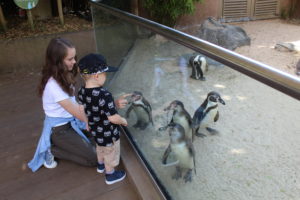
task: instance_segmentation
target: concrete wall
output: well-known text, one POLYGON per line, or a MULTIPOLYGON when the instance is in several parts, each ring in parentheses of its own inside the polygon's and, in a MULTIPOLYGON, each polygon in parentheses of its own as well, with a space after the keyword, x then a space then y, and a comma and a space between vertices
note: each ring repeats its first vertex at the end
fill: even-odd
POLYGON ((84 55, 92 52, 96 52, 96 44, 94 36, 94 30, 89 30, 91 31, 87 31, 68 33, 64 33, 60 34, 50 35, 28 38, 24 38, 12 40, 0 40, 0 73, 9 73, 28 70, 33 71, 39 71, 44 64, 46 48, 50 40, 55 37, 61 37, 66 38, 73 42, 76 47, 77 53, 77 58, 80 59, 84 55))
POLYGON ((184 31, 193 34, 193 33, 199 26, 203 21, 209 17, 212 17, 217 19, 221 17, 221 12, 223 0, 204 0, 203 3, 196 3, 195 7, 196 7, 194 14, 189 15, 185 15, 179 18, 179 19, 176 25, 176 29, 184 31))

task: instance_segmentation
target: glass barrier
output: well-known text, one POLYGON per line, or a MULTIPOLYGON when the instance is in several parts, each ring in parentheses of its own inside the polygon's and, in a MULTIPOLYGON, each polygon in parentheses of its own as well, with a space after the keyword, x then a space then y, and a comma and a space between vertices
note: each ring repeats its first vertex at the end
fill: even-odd
POLYGON ((119 67, 119 71, 112 76, 107 86, 115 97, 128 93, 132 94, 127 100, 131 103, 124 109, 118 112, 128 120, 128 129, 133 140, 144 158, 150 166, 160 183, 172 199, 206 199, 229 200, 252 199, 256 200, 267 199, 299 199, 300 195, 300 126, 298 120, 300 112, 300 106, 299 101, 239 72, 232 69, 225 65, 151 31, 113 16, 93 5, 93 16, 98 52, 104 55, 107 59, 108 63, 119 67))

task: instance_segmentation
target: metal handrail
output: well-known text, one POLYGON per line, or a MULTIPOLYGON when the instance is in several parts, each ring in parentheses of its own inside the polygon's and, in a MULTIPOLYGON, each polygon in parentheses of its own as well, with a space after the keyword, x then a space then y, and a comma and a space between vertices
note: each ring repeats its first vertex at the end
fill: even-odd
POLYGON ((227 49, 221 47, 185 33, 152 21, 112 7, 96 2, 89 1, 94 5, 105 12, 122 19, 133 24, 141 26, 165 37, 209 57, 234 69, 253 78, 290 96, 300 100, 300 80, 296 77, 272 67, 262 63, 236 53, 227 49))

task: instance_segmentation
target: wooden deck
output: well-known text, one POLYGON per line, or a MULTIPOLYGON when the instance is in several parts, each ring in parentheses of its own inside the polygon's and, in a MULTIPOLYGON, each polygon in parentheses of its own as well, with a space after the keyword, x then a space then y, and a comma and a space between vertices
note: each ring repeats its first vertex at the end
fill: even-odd
POLYGON ((54 169, 50 169, 40 168, 37 172, 33 173, 27 168, 27 163, 33 156, 41 131, 44 116, 42 110, 41 99, 36 96, 36 87, 38 80, 37 74, 13 75, 15 81, 11 81, 7 78, 0 77, 0 138, 0 158, 1 162, 0 169, 0 199, 5 200, 22 200, 69 199, 75 200, 110 199, 115 199, 130 200, 141 199, 129 175, 124 181, 109 186, 104 183, 104 175, 97 173, 95 168, 83 167, 67 161, 60 161, 58 167, 54 169))

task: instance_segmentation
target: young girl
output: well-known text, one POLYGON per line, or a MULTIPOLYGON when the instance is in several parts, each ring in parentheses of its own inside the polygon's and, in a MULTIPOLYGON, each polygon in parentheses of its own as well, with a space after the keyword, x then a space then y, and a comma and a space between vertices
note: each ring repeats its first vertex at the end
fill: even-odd
MULTIPOLYGON (((97 166, 97 158, 94 145, 91 142, 83 133, 80 129, 89 129, 83 122, 88 122, 82 107, 75 100, 74 94, 75 90, 74 86, 77 69, 75 57, 76 57, 76 50, 73 44, 68 40, 61 38, 53 38, 50 42, 47 48, 46 55, 46 63, 42 70, 42 77, 38 88, 38 92, 41 98, 42 96, 43 107, 45 114, 45 118, 43 130, 33 159, 28 164, 29 168, 34 172, 39 169, 42 165, 47 168, 55 168, 57 163, 54 159, 54 157, 61 159, 69 160, 85 166, 97 166)), ((122 102, 124 106, 127 102, 122 102)))

